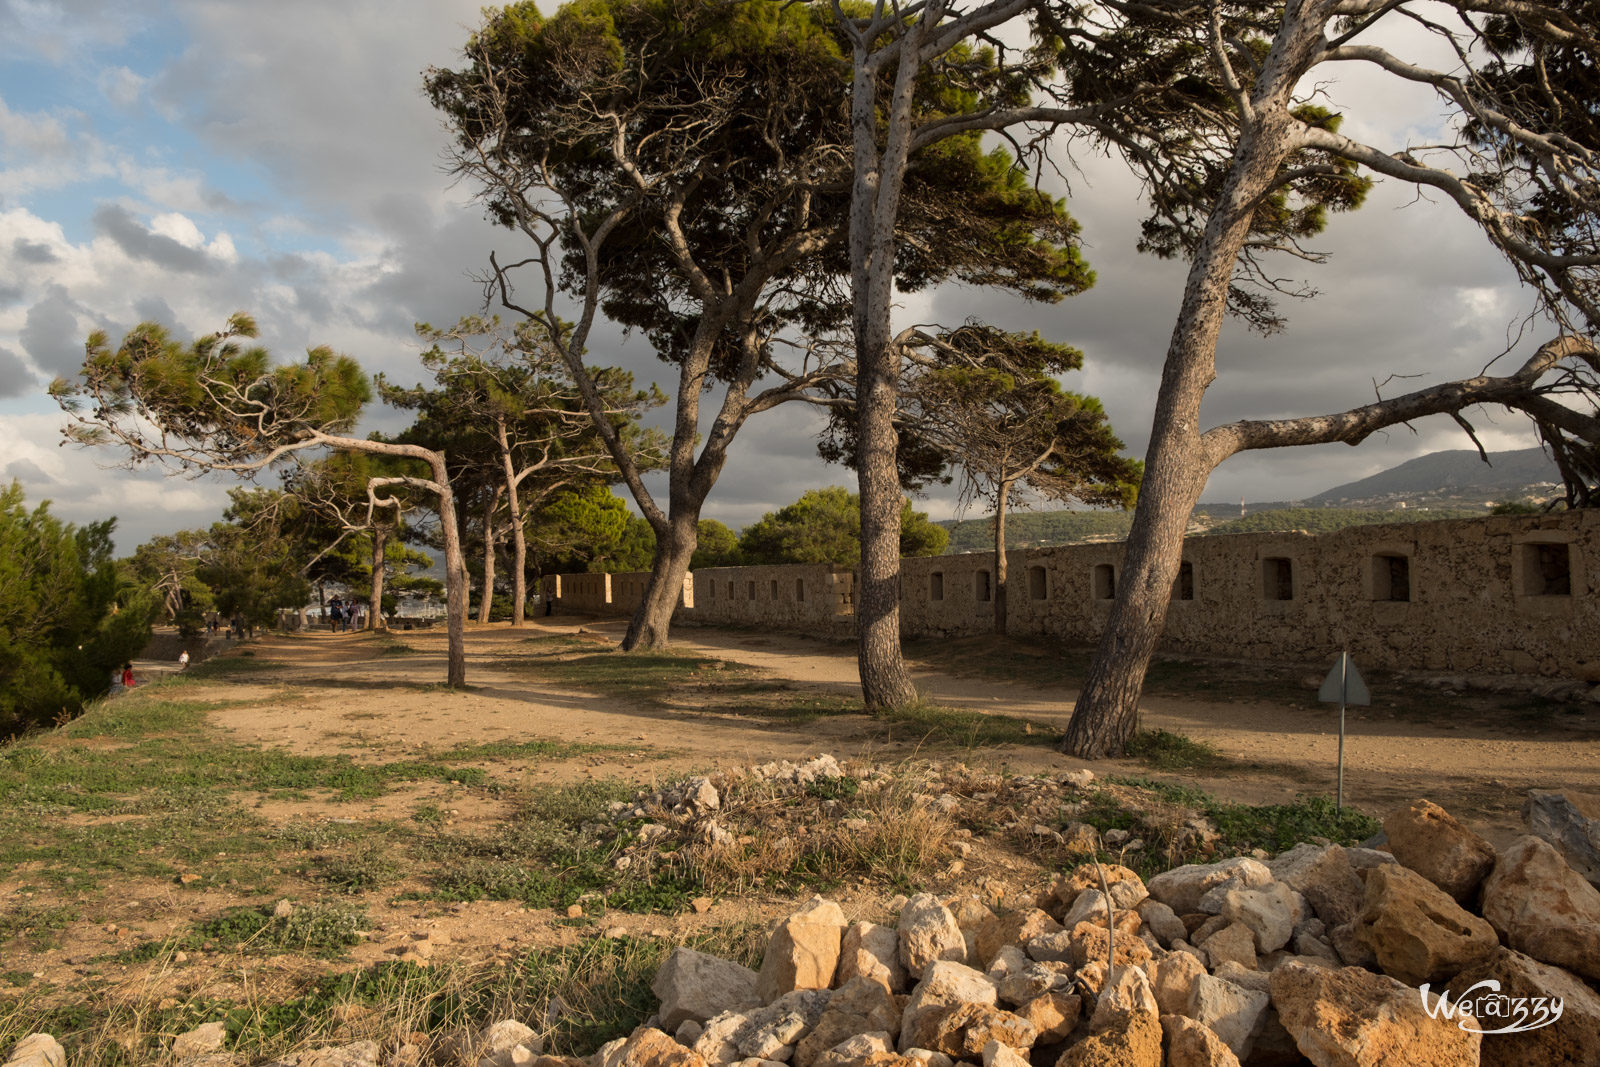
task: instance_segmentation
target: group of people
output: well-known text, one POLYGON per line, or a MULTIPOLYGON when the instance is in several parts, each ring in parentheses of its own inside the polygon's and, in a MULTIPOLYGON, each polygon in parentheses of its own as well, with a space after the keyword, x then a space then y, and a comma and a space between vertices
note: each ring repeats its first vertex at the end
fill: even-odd
POLYGON ((329 619, 331 629, 335 632, 348 632, 362 629, 365 621, 362 606, 354 601, 345 602, 336 596, 329 604, 329 619))

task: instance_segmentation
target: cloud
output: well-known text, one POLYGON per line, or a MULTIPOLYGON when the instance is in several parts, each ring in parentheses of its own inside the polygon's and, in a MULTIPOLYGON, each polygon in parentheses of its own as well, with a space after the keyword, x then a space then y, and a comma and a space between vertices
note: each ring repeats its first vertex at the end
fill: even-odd
POLYGON ((38 387, 37 379, 21 358, 7 348, 0 347, 0 397, 13 397, 25 395, 38 387))
POLYGON ((168 270, 197 273, 208 269, 209 258, 203 250, 189 246, 170 236, 147 229, 139 224, 128 209, 114 204, 103 204, 94 212, 93 223, 96 231, 110 238, 130 257, 147 261, 168 270))
POLYGON ((42 242, 34 242, 18 237, 12 244, 12 253, 20 261, 27 264, 40 265, 56 262, 58 257, 50 245, 42 242))
POLYGON ((31 461, 23 459, 10 462, 4 469, 4 476, 8 479, 14 479, 28 485, 47 485, 54 484, 55 480, 31 461))
POLYGON ((147 80, 123 65, 103 70, 98 79, 98 84, 101 94, 114 106, 124 109, 132 109, 139 101, 147 80))
POLYGON ((80 366, 83 358, 83 342, 86 332, 80 326, 81 305, 60 285, 50 285, 45 296, 28 309, 25 327, 16 335, 34 363, 49 374, 66 374, 80 366))

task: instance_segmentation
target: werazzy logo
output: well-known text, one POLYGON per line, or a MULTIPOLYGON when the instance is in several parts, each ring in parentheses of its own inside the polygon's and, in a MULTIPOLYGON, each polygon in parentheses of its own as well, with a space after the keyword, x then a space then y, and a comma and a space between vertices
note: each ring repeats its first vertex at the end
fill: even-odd
POLYGON ((1560 997, 1513 997, 1502 993, 1498 980, 1488 979, 1472 985, 1451 1005, 1446 991, 1442 991, 1430 1003, 1428 983, 1424 983, 1420 988, 1424 1008, 1432 1018, 1457 1019, 1460 1030, 1483 1034, 1511 1034, 1533 1030, 1552 1024, 1562 1016, 1564 1004, 1560 997), (1496 1022, 1504 1023, 1496 1029, 1481 1028, 1496 1022))

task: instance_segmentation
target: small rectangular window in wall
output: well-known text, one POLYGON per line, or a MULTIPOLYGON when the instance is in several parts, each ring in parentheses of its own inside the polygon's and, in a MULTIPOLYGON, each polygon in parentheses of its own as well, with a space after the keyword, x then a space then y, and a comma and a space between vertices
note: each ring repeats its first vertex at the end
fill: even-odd
POLYGON ((1195 599, 1194 575, 1193 564, 1188 561, 1182 561, 1177 575, 1174 581, 1171 598, 1180 601, 1191 601, 1195 599))
POLYGON ((757 584, 755 580, 749 580, 747 587, 747 599, 751 601, 755 601, 757 597, 757 584))
POLYGON ((1043 566, 1032 566, 1028 571, 1030 598, 1034 600, 1047 600, 1048 589, 1047 572, 1043 566))
POLYGON ((986 570, 979 570, 975 576, 975 599, 979 602, 990 602, 992 598, 992 592, 991 573, 986 570))
POLYGON ((929 596, 931 601, 942 601, 944 598, 944 573, 936 571, 930 574, 929 596))
POLYGON ((735 595, 735 583, 730 579, 727 583, 727 588, 726 593, 727 597, 730 601, 734 599, 735 595))
POLYGON ((714 580, 707 583, 707 599, 715 599, 716 595, 716 584, 714 580))
POLYGON ((1289 601, 1294 599, 1293 572, 1292 560, 1282 557, 1264 557, 1262 563, 1262 576, 1263 580, 1262 593, 1264 599, 1271 601, 1289 601))
POLYGON ((805 590, 804 579, 798 577, 795 581, 795 600, 798 602, 805 602, 805 590))
POLYGON ((1115 596, 1115 573, 1113 564, 1100 564, 1093 567, 1092 585, 1094 598, 1098 600, 1113 600, 1115 596))
POLYGON ((772 579, 770 582, 770 599, 777 602, 779 595, 779 584, 777 579, 772 579))
POLYGON ((1373 557, 1373 600, 1381 601, 1409 602, 1411 598, 1411 585, 1409 575, 1409 557, 1397 554, 1381 554, 1373 557))
POLYGON ((1523 545, 1524 588, 1529 596, 1571 596, 1571 559, 1569 546, 1564 543, 1538 543, 1523 545))

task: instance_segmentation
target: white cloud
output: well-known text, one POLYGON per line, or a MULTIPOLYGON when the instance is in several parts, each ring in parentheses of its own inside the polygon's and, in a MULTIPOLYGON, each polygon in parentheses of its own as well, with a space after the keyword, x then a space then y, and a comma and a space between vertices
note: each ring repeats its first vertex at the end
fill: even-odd
POLYGON ((155 216, 150 221, 149 232, 170 238, 187 248, 200 249, 205 247, 206 241, 204 236, 192 220, 180 213, 168 213, 155 216))
POLYGON ((130 109, 138 103, 147 80, 125 66, 118 66, 104 70, 98 80, 100 91, 110 103, 119 108, 130 109))

